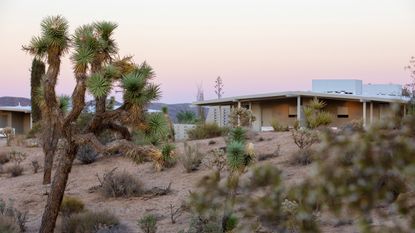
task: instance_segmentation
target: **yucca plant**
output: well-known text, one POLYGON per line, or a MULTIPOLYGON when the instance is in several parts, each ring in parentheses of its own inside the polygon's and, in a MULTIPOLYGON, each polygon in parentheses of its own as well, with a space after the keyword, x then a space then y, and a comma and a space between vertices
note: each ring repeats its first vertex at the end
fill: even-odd
POLYGON ((231 142, 235 141, 240 142, 244 144, 246 141, 246 136, 247 130, 245 128, 241 127, 236 127, 232 129, 231 128, 229 135, 229 141, 231 142))
POLYGON ((332 116, 330 113, 323 110, 326 105, 327 104, 323 101, 319 100, 318 98, 314 98, 313 100, 309 102, 309 104, 303 107, 306 123, 308 128, 313 129, 317 128, 321 126, 325 126, 329 125, 332 121, 332 116))

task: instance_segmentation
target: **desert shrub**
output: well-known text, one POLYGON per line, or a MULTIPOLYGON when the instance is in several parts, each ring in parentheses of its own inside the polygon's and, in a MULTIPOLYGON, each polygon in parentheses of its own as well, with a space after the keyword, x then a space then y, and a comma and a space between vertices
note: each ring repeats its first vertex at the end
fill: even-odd
POLYGON ((107 211, 99 212, 91 212, 87 211, 75 214, 74 214, 65 219, 62 225, 62 232, 69 233, 86 233, 99 232, 106 229, 110 229, 115 228, 119 225, 119 221, 117 217, 107 211))
POLYGON ((21 233, 19 226, 16 223, 12 217, 8 216, 0 215, 0 232, 3 233, 21 233))
POLYGON ((227 149, 227 159, 228 167, 233 170, 241 169, 241 168, 245 167, 246 163, 245 152, 245 145, 241 142, 237 141, 233 141, 228 144, 227 149))
POLYGON ((228 141, 232 142, 235 141, 243 143, 245 143, 247 135, 247 130, 241 127, 234 127, 236 128, 232 128, 229 133, 229 137, 228 141))
POLYGON ((323 110, 326 105, 327 104, 323 101, 319 100, 318 98, 315 98, 311 101, 310 101, 308 105, 304 106, 303 111, 304 109, 304 114, 306 122, 307 127, 311 129, 313 129, 317 128, 321 126, 325 126, 329 125, 332 121, 332 115, 329 113, 323 110))
POLYGON ((27 213, 28 212, 22 212, 15 208, 14 208, 13 204, 14 204, 12 200, 11 200, 7 203, 2 199, 0 197, 0 232, 20 233, 26 231, 27 213))
POLYGON ((170 143, 167 143, 162 145, 161 150, 163 163, 163 167, 165 168, 169 168, 173 167, 176 164, 177 160, 175 156, 175 145, 170 143))
POLYGON ((218 137, 225 135, 227 131, 226 128, 222 128, 220 127, 215 123, 204 123, 202 124, 198 124, 193 128, 188 130, 187 133, 190 140, 195 140, 211 138, 218 137))
POLYGON ((106 197, 123 197, 140 196, 143 192, 143 185, 141 181, 136 177, 125 171, 119 172, 115 169, 111 171, 106 173, 105 172, 102 178, 99 178, 100 186, 100 190, 102 194, 106 197))
POLYGON ((69 216, 73 214, 82 212, 84 209, 84 204, 79 198, 68 196, 64 196, 64 197, 61 204, 60 211, 64 216, 69 216))
POLYGON ((354 120, 345 125, 341 127, 342 131, 354 132, 357 131, 364 131, 364 129, 363 122, 360 120, 354 120))
POLYGON ((297 130, 295 129, 291 131, 293 140, 300 150, 308 149, 309 148, 314 144, 318 142, 318 137, 316 133, 316 132, 313 131, 308 129, 299 129, 297 130))
POLYGON ((8 153, 6 152, 0 152, 0 165, 7 163, 10 161, 10 157, 8 153))
POLYGON ((275 148, 274 152, 261 154, 258 155, 258 161, 263 161, 268 159, 277 157, 279 156, 281 152, 280 146, 278 143, 276 150, 275 148))
POLYGON ((290 159, 290 164, 293 165, 300 165, 304 166, 312 163, 313 161, 313 151, 310 149, 300 149, 294 153, 290 159))
POLYGON ((14 132, 13 128, 9 127, 6 127, 1 130, 0 129, 0 133, 4 134, 6 137, 6 144, 7 146, 11 146, 11 143, 15 135, 14 132))
POLYGON ((31 160, 32 169, 34 174, 36 174, 40 168, 39 162, 37 160, 33 160, 32 162, 31 160))
POLYGON ((6 170, 6 172, 10 174, 11 176, 12 177, 16 177, 22 175, 24 170, 24 167, 19 164, 15 164, 8 166, 6 170))
POLYGON ((99 155, 91 146, 87 145, 81 145, 78 150, 76 157, 81 163, 86 164, 90 164, 96 161, 99 155))
POLYGON ((25 160, 27 156, 28 155, 22 152, 13 150, 9 153, 10 161, 15 162, 13 163, 19 164, 24 160, 25 160))
POLYGON ((39 133, 40 133, 42 128, 41 127, 41 123, 39 122, 37 122, 33 124, 32 127, 28 133, 27 132, 26 138, 36 138, 39 133))
POLYGON ((271 125, 274 131, 277 132, 281 132, 288 131, 288 126, 285 126, 278 121, 277 120, 273 120, 271 123, 271 125))
POLYGON ((149 214, 144 216, 138 220, 138 224, 141 230, 145 233, 156 233, 157 231, 157 218, 155 215, 149 214))
POLYGON ((233 108, 229 115, 229 124, 234 127, 240 126, 245 127, 250 127, 252 124, 256 119, 254 115, 253 116, 252 111, 245 108, 233 108))
POLYGON ((214 149, 209 157, 209 168, 214 169, 220 172, 226 168, 227 164, 226 154, 224 150, 222 149, 214 149))
POLYGON ((180 163, 182 164, 185 169, 186 172, 190 173, 190 172, 198 170, 200 165, 201 165, 203 157, 203 154, 198 150, 197 146, 192 146, 186 143, 184 143, 184 152, 179 158, 180 163))

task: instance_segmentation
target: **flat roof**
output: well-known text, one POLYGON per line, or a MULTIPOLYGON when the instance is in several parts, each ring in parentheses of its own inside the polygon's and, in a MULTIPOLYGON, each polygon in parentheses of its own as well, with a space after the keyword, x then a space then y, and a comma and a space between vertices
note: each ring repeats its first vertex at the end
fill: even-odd
POLYGON ((287 92, 280 92, 270 93, 251 95, 238 96, 225 98, 194 102, 191 104, 203 106, 216 105, 228 105, 232 104, 236 102, 259 101, 289 98, 301 96, 306 97, 316 97, 324 99, 347 100, 357 101, 364 102, 372 102, 399 103, 408 103, 410 98, 398 96, 395 97, 391 96, 384 97, 382 96, 366 96, 362 95, 340 94, 333 94, 316 92, 306 91, 289 91, 287 92))
POLYGON ((0 111, 7 111, 16 112, 31 113, 31 106, 0 106, 0 111))

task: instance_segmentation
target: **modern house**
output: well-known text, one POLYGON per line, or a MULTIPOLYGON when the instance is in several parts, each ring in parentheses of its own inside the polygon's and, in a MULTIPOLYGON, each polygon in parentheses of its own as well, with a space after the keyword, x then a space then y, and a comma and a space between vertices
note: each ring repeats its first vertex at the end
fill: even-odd
POLYGON ((31 107, 29 106, 23 106, 17 105, 19 106, 0 106, 0 129, 3 128, 10 127, 14 129, 16 135, 17 134, 25 134, 29 132, 32 126, 31 113, 31 107))
POLYGON ((304 122, 303 106, 316 97, 326 103, 325 111, 330 112, 333 116, 333 121, 331 126, 338 127, 354 121, 362 121, 365 126, 384 117, 389 108, 392 103, 400 104, 402 109, 402 114, 406 113, 406 105, 410 100, 402 95, 402 89, 401 85, 393 84, 363 84, 362 80, 352 80, 348 79, 342 80, 320 80, 312 80, 312 91, 291 91, 240 96, 209 100, 192 103, 201 106, 210 106, 211 108, 207 121, 217 122, 220 126, 230 111, 217 111, 220 109, 243 107, 251 110, 256 118, 252 126, 253 130, 260 131, 270 129, 273 121, 277 121, 282 124, 288 126, 292 126, 296 120, 304 122))

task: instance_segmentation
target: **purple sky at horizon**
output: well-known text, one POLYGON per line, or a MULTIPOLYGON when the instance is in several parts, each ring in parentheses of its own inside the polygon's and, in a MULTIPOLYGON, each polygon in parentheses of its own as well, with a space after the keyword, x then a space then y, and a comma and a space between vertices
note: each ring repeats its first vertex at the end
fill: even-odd
MULTIPOLYGON (((0 52, 0 96, 30 97, 30 68, 32 58, 21 50, 21 46, 28 43, 31 37, 40 33, 40 22, 45 16, 60 14, 69 21, 71 33, 80 25, 100 20, 109 20, 120 24, 114 35, 120 49, 120 55, 134 55, 134 60, 138 63, 146 61, 153 67, 157 75, 155 81, 161 85, 163 96, 159 102, 172 103, 191 102, 195 100, 197 85, 202 83, 206 99, 215 98, 213 86, 217 76, 222 76, 224 83, 225 97, 239 95, 292 90, 311 90, 311 80, 316 78, 361 79, 366 83, 406 83, 410 80, 408 72, 404 70, 411 56, 415 56, 415 0, 259 0, 221 0, 199 1, 190 0, 102 1, 92 1, 2 0, 0 4, 0 27, 1 35, 0 52)), ((70 94, 74 85, 70 62, 67 55, 63 60, 57 90, 59 94, 70 94)))

